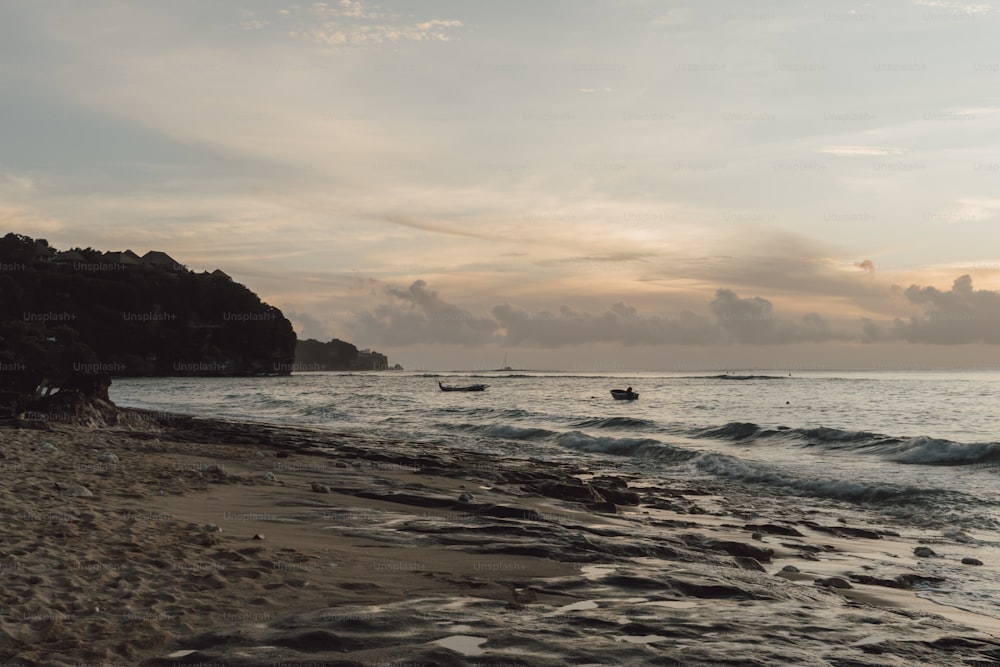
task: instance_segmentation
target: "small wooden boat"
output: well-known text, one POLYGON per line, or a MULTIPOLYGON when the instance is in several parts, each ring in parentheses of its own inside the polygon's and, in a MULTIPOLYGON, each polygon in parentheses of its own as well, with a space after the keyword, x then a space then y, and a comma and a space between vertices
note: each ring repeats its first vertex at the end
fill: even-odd
POLYGON ((627 390, 615 389, 610 391, 614 399, 619 400, 637 400, 639 396, 638 392, 633 392, 630 386, 627 390))
POLYGON ((439 386, 442 391, 451 392, 472 392, 483 391, 490 385, 482 384, 476 384, 465 386, 446 386, 439 382, 439 386))

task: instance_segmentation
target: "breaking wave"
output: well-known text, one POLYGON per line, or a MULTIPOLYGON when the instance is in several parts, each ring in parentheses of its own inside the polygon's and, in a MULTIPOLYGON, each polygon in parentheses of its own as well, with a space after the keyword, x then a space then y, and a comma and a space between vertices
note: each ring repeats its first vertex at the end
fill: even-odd
POLYGON ((825 498, 863 503, 879 503, 890 501, 922 504, 932 502, 943 495, 952 493, 942 490, 881 482, 877 483, 830 477, 802 477, 791 475, 771 466, 744 461, 727 455, 713 453, 702 456, 696 464, 699 469, 714 476, 764 487, 769 490, 784 494, 825 498))
POLYGON ((608 429, 613 428, 621 429, 656 430, 658 427, 656 422, 652 420, 628 417, 612 417, 608 418, 591 418, 575 422, 573 426, 577 428, 604 428, 608 429))
POLYGON ((985 465, 1000 467, 1000 443, 963 443, 926 436, 906 437, 891 436, 867 431, 856 431, 828 427, 792 428, 782 426, 766 428, 750 422, 731 422, 724 425, 692 430, 688 434, 696 438, 708 438, 744 444, 772 443, 780 441, 799 447, 820 448, 869 455, 878 455, 891 462, 912 465, 940 465, 944 466, 985 465))
POLYGON ((579 451, 655 459, 660 462, 677 463, 687 461, 698 456, 699 452, 676 447, 651 438, 616 438, 604 436, 593 436, 577 431, 571 431, 557 435, 555 439, 559 445, 579 451))

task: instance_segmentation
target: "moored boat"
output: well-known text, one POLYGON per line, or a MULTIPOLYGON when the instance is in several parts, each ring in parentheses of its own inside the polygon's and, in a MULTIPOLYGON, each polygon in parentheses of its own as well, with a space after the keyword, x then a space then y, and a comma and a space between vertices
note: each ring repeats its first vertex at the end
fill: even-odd
POLYGON ((438 382, 441 391, 452 392, 470 392, 483 391, 490 385, 482 384, 476 384, 464 386, 447 386, 440 382, 438 382))
POLYGON ((611 390, 611 393, 614 399, 619 400, 637 400, 639 395, 638 392, 634 392, 630 386, 627 390, 615 389, 611 390))

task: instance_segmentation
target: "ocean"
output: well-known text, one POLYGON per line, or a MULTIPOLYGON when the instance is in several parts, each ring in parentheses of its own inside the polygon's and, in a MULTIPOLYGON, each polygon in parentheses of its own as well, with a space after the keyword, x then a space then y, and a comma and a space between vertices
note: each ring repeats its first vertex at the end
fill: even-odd
POLYGON ((742 504, 748 519, 757 515, 802 518, 821 514, 851 525, 871 525, 903 534, 931 536, 935 551, 965 551, 984 562, 983 568, 958 565, 954 559, 927 559, 924 572, 944 582, 921 587, 916 594, 937 603, 996 618, 1000 606, 1000 431, 996 419, 1000 395, 1000 373, 992 371, 944 372, 782 372, 738 373, 659 372, 601 374, 542 372, 410 373, 305 373, 282 377, 236 378, 116 378, 110 396, 118 405, 227 419, 309 427, 335 432, 357 432, 431 446, 488 453, 500 461, 513 452, 522 457, 585 463, 590 469, 631 474, 658 486, 698 487, 709 498, 713 492, 742 504), (489 383, 485 393, 440 392, 438 382, 449 384, 489 383), (641 395, 637 401, 613 401, 609 390, 630 386, 641 395))

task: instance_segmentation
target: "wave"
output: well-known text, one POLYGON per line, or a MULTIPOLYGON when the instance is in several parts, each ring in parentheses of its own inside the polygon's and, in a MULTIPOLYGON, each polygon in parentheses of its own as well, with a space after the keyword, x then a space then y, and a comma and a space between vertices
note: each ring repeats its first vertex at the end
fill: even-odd
POLYGON ((765 428, 750 422, 731 422, 724 425, 692 430, 687 433, 695 438, 710 438, 745 444, 759 444, 763 441, 784 441, 798 446, 882 456, 885 460, 901 464, 954 466, 977 465, 1000 468, 1000 443, 963 443, 926 436, 906 437, 891 436, 868 431, 857 431, 829 427, 795 428, 780 426, 773 428, 765 428))
POLYGON ((717 454, 705 454, 696 463, 698 468, 715 476, 761 486, 776 492, 799 496, 808 496, 865 503, 880 503, 888 501, 922 504, 934 502, 943 495, 955 495, 945 490, 898 485, 884 482, 873 483, 856 480, 825 477, 798 477, 784 473, 771 466, 743 461, 727 455, 717 454))
POLYGON ((691 436, 701 438, 710 438, 737 441, 743 441, 759 438, 762 432, 762 428, 756 424, 747 422, 730 422, 722 426, 704 428, 692 431, 691 436))
POLYGON ((735 380, 739 381, 748 380, 787 380, 793 377, 790 375, 784 376, 751 374, 749 375, 725 374, 718 374, 714 375, 694 376, 684 376, 677 379, 706 379, 729 380, 735 380))
POLYGON ((478 430, 485 435, 492 437, 516 440, 533 440, 542 439, 554 435, 554 432, 543 428, 523 427, 501 424, 494 424, 484 427, 480 427, 478 430))
POLYGON ((445 422, 438 422, 433 426, 444 431, 462 431, 494 438, 499 438, 511 440, 538 440, 554 436, 557 432, 546 429, 535 427, 524 427, 501 423, 485 424, 445 422))
POLYGON ((750 441, 765 438, 779 437, 803 440, 807 444, 836 443, 864 443, 900 440, 872 432, 847 430, 829 427, 797 428, 782 426, 766 428, 751 422, 730 422, 724 425, 691 430, 691 436, 702 438, 711 438, 735 441, 750 441))
POLYGON ((459 405, 450 405, 437 407, 426 412, 433 414, 437 412, 448 413, 448 414, 457 413, 467 414, 471 416, 490 418, 509 418, 514 419, 537 418, 543 416, 520 408, 500 408, 473 404, 467 405, 461 404, 459 405))
POLYGON ((950 466, 971 465, 987 466, 993 468, 1000 468, 1000 443, 961 443, 921 436, 904 441, 901 451, 885 458, 897 463, 913 465, 946 465, 950 466))
POLYGON ((577 428, 620 428, 656 430, 658 427, 657 423, 652 420, 628 417, 618 417, 602 418, 594 417, 575 422, 572 425, 577 428))
POLYGON ((578 451, 655 459, 660 462, 679 463, 690 460, 698 456, 699 452, 676 447, 651 438, 616 438, 604 436, 594 436, 578 431, 572 431, 558 434, 555 439, 559 445, 578 451))
POLYGON ((340 418, 351 416, 349 414, 341 410, 333 404, 324 404, 326 405, 306 406, 296 411, 297 415, 308 416, 334 416, 340 418))

